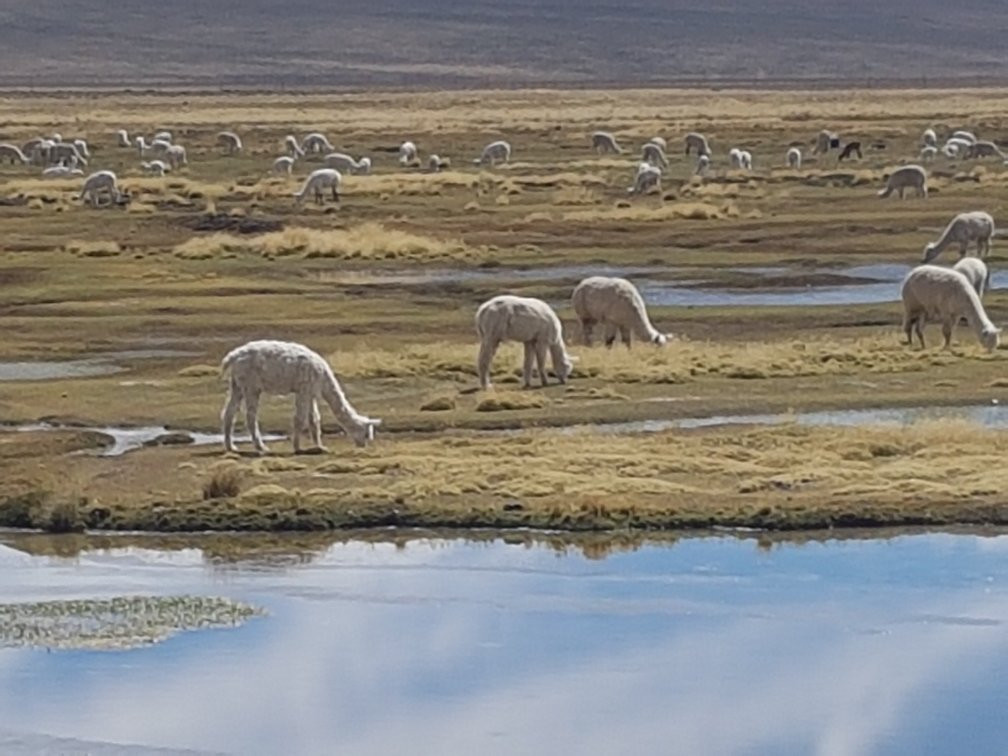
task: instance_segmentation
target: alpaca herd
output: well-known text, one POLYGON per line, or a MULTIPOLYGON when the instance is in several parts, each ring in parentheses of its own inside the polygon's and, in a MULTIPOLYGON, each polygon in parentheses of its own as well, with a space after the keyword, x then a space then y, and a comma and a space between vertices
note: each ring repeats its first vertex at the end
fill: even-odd
MULTIPOLYGON (((316 450, 321 448, 320 400, 329 405, 342 429, 361 447, 372 440, 380 421, 355 411, 327 362, 304 345, 277 341, 253 341, 228 353, 220 367, 229 380, 229 393, 221 415, 225 450, 234 451, 233 430, 237 414, 244 405, 246 424, 256 451, 266 451, 257 423, 261 394, 294 394, 293 443, 296 453, 301 451, 306 432, 316 450)), ((981 299, 990 287, 990 272, 982 258, 988 258, 995 229, 993 216, 980 210, 956 214, 936 240, 925 245, 921 263, 902 281, 903 329, 907 343, 924 345, 923 326, 927 320, 941 322, 945 348, 949 346, 954 325, 964 318, 982 346, 991 351, 999 344, 1000 331, 986 315, 981 299), (949 246, 959 248, 959 261, 950 268, 933 263, 949 246), (972 245, 977 257, 966 256, 972 245)), ((568 381, 576 360, 566 351, 561 320, 550 305, 539 299, 503 294, 483 302, 475 313, 475 330, 480 343, 475 366, 481 388, 490 389, 491 362, 503 341, 520 342, 524 348, 522 384, 529 388, 536 372, 542 385, 548 385, 547 362, 560 384, 568 381)), ((663 347, 670 337, 653 326, 640 293, 627 279, 592 275, 574 288, 570 301, 586 347, 591 345, 597 327, 602 329, 602 341, 610 348, 618 339, 629 349, 633 339, 663 347)), ((337 151, 324 133, 313 131, 300 140, 290 134, 283 139, 283 153, 273 160, 272 173, 290 176, 299 163, 313 156, 323 164, 309 173, 293 197, 298 206, 310 197, 317 204, 340 201, 344 175, 366 175, 372 173, 372 158, 337 151)), ((54 135, 32 139, 22 145, 0 144, 0 162, 41 166, 43 178, 82 176, 92 156, 87 141, 54 135)), ((149 139, 120 130, 116 133, 118 148, 137 150, 142 172, 161 177, 188 164, 187 148, 175 141, 170 131, 160 130, 149 139)), ((939 154, 958 159, 1006 158, 998 146, 964 130, 953 131, 942 145, 934 128, 922 132, 921 160, 934 160, 939 154)), ((629 195, 661 193, 663 172, 669 168, 666 139, 654 136, 642 145, 629 195)), ((122 204, 130 199, 111 170, 98 170, 85 178, 77 199, 94 207, 122 204)), ((928 196, 927 173, 921 165, 909 164, 891 170, 878 197, 928 196)), ((837 149, 837 161, 862 156, 861 141, 842 142, 838 134, 824 129, 814 139, 812 155, 823 155, 837 149)), ((684 154, 696 156, 695 174, 704 176, 713 167, 714 153, 706 136, 692 131, 683 137, 684 154)), ((506 140, 488 142, 472 164, 491 167, 511 162, 512 145, 506 140)), ((590 136, 591 149, 601 155, 622 155, 626 152, 612 132, 595 130, 590 136)), ((223 157, 236 156, 245 149, 241 137, 233 131, 220 131, 215 139, 223 157)), ((396 151, 400 167, 422 166, 418 144, 406 139, 396 151)), ((735 146, 726 153, 733 171, 753 171, 753 154, 735 146)), ((793 142, 784 155, 784 166, 795 171, 802 169, 803 151, 793 142)), ((451 160, 432 153, 427 156, 426 169, 435 173, 450 167, 451 160)))

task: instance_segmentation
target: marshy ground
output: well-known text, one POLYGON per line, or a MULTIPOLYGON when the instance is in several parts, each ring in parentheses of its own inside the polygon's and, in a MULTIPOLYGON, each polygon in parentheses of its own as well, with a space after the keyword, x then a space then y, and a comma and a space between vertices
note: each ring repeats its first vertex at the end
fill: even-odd
MULTIPOLYGON (((11 525, 177 530, 362 527, 381 524, 596 529, 728 525, 795 528, 843 524, 1004 522, 1006 434, 962 423, 928 422, 905 427, 672 429, 649 435, 564 431, 570 425, 818 409, 991 403, 1008 399, 1004 352, 984 353, 964 326, 944 353, 936 325, 926 332, 935 348, 917 352, 901 345, 898 274, 889 301, 843 304, 843 291, 880 282, 857 272, 870 265, 912 266, 954 213, 981 208, 1001 219, 1008 194, 1008 168, 997 161, 934 162, 928 200, 877 199, 887 169, 917 159, 921 130, 970 127, 983 138, 1008 142, 1008 91, 785 93, 633 90, 606 92, 479 92, 396 95, 8 94, 0 100, 0 141, 20 142, 53 131, 90 140, 92 169, 115 169, 134 199, 128 207, 94 210, 73 201, 81 181, 41 181, 35 168, 0 165, 0 421, 11 427, 50 421, 61 429, 0 432, 0 522, 11 525), (216 367, 225 352, 253 337, 300 340, 328 357, 357 408, 385 420, 375 446, 358 451, 324 418, 330 454, 293 457, 288 441, 273 441, 269 457, 225 456, 217 446, 161 446, 103 458, 107 437, 85 428, 144 425, 213 433, 225 392, 216 367), (503 291, 541 297, 558 307, 577 366, 570 385, 520 391, 520 350, 503 348, 495 361, 495 391, 476 392, 473 314, 480 301, 503 291), (655 326, 676 336, 665 349, 582 347, 568 297, 584 275, 624 272, 647 291, 778 292, 779 305, 651 306, 655 326), (374 176, 347 176, 341 205, 295 207, 291 195, 314 163, 300 163, 291 179, 267 174, 286 134, 323 130, 340 151, 373 157, 374 176), (188 148, 190 167, 164 178, 141 177, 137 152, 114 146, 117 128, 148 135, 166 127, 188 148), (627 199, 640 144, 658 134, 670 142, 663 194, 627 199), (404 138, 453 161, 454 170, 436 174, 397 165, 396 149, 404 138), (822 127, 864 144, 863 161, 808 154, 822 127), (690 129, 707 133, 715 153, 713 174, 700 181, 680 144, 690 129), (481 171, 471 164, 484 144, 500 137, 515 147, 511 166, 481 171), (597 157, 588 137, 598 127, 613 131, 629 154, 597 157), (225 158, 213 139, 225 127, 243 135, 246 152, 225 158), (753 173, 729 171, 726 152, 735 145, 754 153, 753 173), (787 296, 826 288, 837 305, 786 304, 787 296), (39 380, 18 380, 18 363, 58 363, 39 380), (784 152, 796 144, 807 154, 800 172, 784 167, 784 152)), ((263 428, 286 434, 292 409, 290 398, 273 398, 264 406, 263 428)), ((984 301, 996 324, 1008 320, 1008 297, 996 288, 984 301)), ((1005 262, 997 239, 989 263, 996 273, 1005 262)))

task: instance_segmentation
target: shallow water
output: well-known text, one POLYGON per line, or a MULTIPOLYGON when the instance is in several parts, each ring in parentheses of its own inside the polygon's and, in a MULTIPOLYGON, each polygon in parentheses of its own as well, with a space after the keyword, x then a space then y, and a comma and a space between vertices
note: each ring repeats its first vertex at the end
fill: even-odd
MULTIPOLYGON (((191 440, 189 445, 221 445, 223 441, 223 434, 173 429, 162 426, 121 427, 103 426, 65 426, 47 423, 37 423, 6 428, 0 427, 0 431, 9 430, 20 432, 31 432, 52 431, 68 429, 99 433, 109 437, 112 443, 100 451, 99 456, 115 457, 139 449, 168 434, 188 436, 191 440)), ((284 439, 283 435, 263 433, 262 438, 267 443, 284 439)), ((251 436, 235 434, 234 441, 239 444, 251 443, 251 436)))
POLYGON ((956 406, 949 405, 889 408, 833 410, 810 412, 725 415, 661 420, 649 420, 593 425, 574 426, 568 431, 596 429, 603 432, 618 433, 658 432, 675 428, 686 429, 730 425, 775 425, 793 422, 800 425, 826 426, 908 425, 917 422, 931 420, 955 420, 971 422, 987 428, 1001 429, 1008 428, 1008 406, 994 405, 978 405, 956 406))
MULTIPOLYGON (((270 614, 235 629, 188 632, 151 647, 122 651, 0 650, 0 744, 21 743, 38 750, 63 737, 88 741, 94 753, 115 752, 110 742, 139 746, 250 754, 624 753, 1001 753, 1006 728, 1000 723, 1008 689, 1008 536, 910 535, 884 540, 825 541, 760 550, 755 541, 724 537, 694 538, 597 559, 537 546, 422 539, 402 545, 350 542, 322 548, 303 561, 211 561, 196 547, 164 552, 134 547, 85 552, 73 558, 37 557, 0 545, 0 601, 31 601, 135 594, 220 596, 263 606, 270 614)), ((32 550, 30 541, 0 536, 0 541, 32 550)))
POLYGON ((122 372, 123 368, 100 359, 90 360, 15 362, 0 362, 0 381, 35 381, 106 375, 122 372))
MULTIPOLYGON (((637 285, 647 304, 663 306, 798 306, 883 303, 899 301, 900 284, 913 265, 881 263, 847 267, 815 268, 763 267, 733 268, 735 272, 778 277, 792 274, 795 278, 794 287, 777 283, 774 287, 737 289, 713 286, 697 286, 695 277, 702 277, 704 271, 696 269, 641 267, 625 268, 603 265, 575 265, 532 268, 438 269, 419 271, 393 271, 385 273, 338 273, 334 279, 347 284, 399 284, 414 285, 440 283, 541 280, 547 282, 597 275, 628 277, 637 285), (802 285, 800 280, 809 275, 824 273, 851 278, 852 284, 802 285), (673 274, 689 275, 688 279, 664 279, 673 274)), ((991 289, 1008 288, 1008 270, 992 270, 991 289)))

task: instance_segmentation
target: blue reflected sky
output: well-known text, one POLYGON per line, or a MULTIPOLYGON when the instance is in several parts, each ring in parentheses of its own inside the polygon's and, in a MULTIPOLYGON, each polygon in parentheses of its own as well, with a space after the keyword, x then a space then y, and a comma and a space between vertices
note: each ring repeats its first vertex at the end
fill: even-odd
POLYGON ((204 593, 246 600, 266 607, 271 614, 237 629, 187 633, 154 647, 121 652, 59 652, 0 649, 0 731, 232 753, 479 754, 549 753, 608 754, 629 752, 731 754, 1001 753, 1008 728, 1000 724, 1007 697, 1008 537, 917 535, 884 540, 827 541, 760 550, 752 539, 696 538, 593 560, 540 547, 442 540, 413 542, 405 548, 362 543, 336 544, 309 564, 279 569, 210 565, 196 549, 168 553, 134 548, 86 553, 74 560, 34 557, 0 546, 0 601, 144 593, 204 593))

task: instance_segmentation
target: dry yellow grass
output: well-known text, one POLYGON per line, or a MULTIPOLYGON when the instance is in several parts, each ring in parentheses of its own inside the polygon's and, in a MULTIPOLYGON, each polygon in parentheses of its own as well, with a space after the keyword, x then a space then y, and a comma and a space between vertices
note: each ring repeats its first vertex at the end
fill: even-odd
POLYGON ((327 230, 296 227, 254 236, 240 236, 224 233, 218 233, 192 238, 174 248, 175 255, 184 259, 207 259, 223 253, 244 253, 275 257, 284 257, 398 260, 414 260, 475 259, 482 255, 482 250, 468 246, 459 240, 444 240, 386 227, 379 223, 367 222, 351 228, 327 230))
POLYGON ((628 206, 567 211, 562 214, 562 220, 572 222, 641 221, 664 221, 676 219, 691 220, 715 220, 738 217, 740 212, 736 204, 728 202, 718 205, 702 202, 662 202, 655 196, 646 196, 638 199, 628 206))

